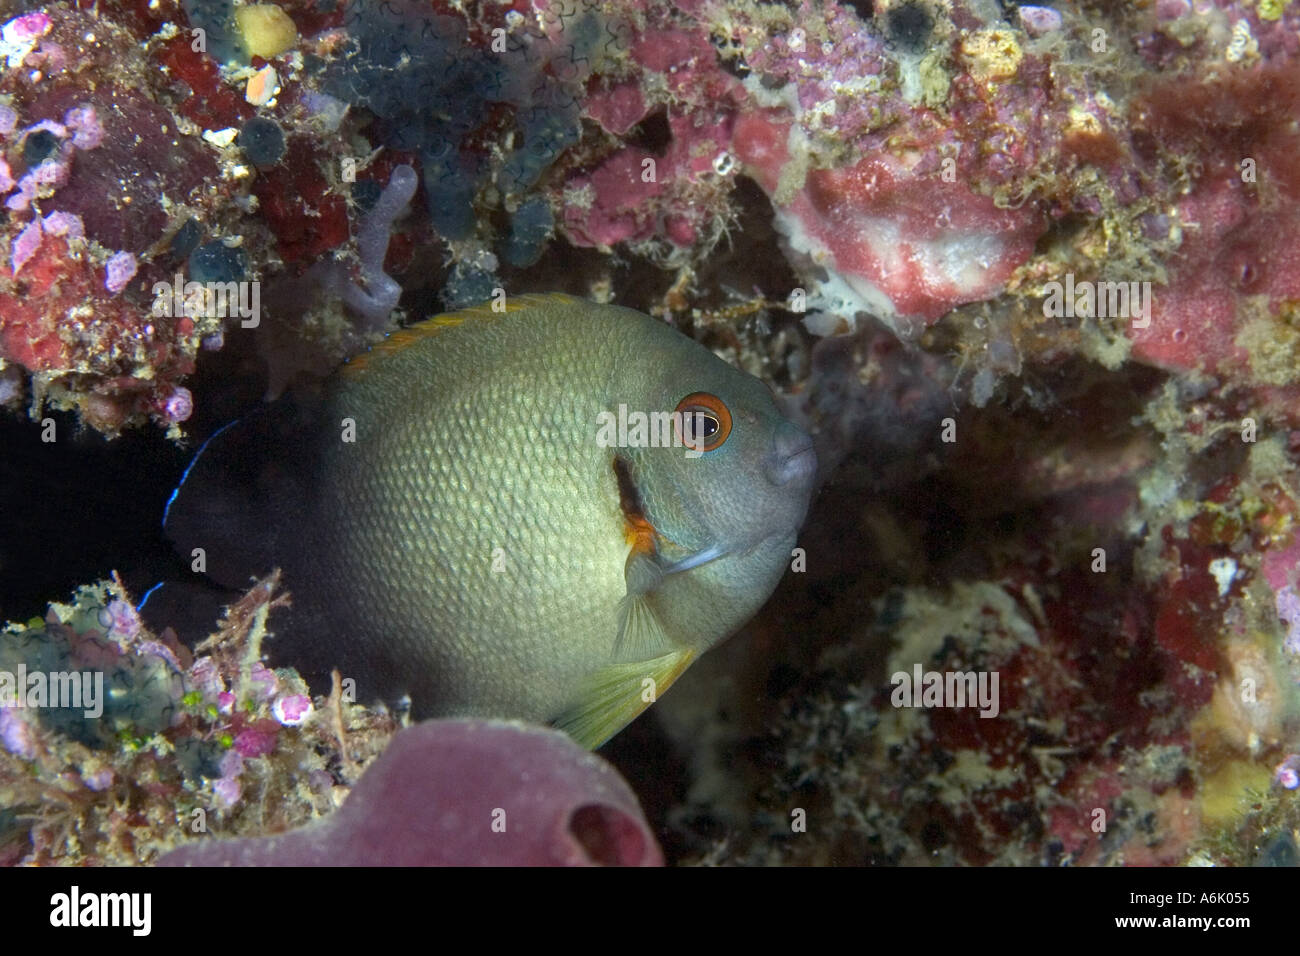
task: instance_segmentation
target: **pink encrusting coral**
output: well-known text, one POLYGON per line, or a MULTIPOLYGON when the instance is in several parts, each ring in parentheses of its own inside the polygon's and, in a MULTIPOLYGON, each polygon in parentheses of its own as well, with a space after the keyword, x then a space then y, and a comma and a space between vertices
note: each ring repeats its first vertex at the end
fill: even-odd
MULTIPOLYGON (((881 153, 847 168, 807 170, 802 187, 776 206, 777 225, 794 248, 831 272, 832 282, 822 294, 843 312, 866 311, 890 321, 898 332, 910 335, 959 304, 986 299, 998 294, 1014 269, 1028 260, 1045 219, 1032 208, 1000 209, 991 197, 974 193, 966 183, 943 177, 935 144, 919 144, 900 154, 881 153)), ((770 194, 777 194, 792 162, 787 146, 791 124, 760 114, 739 120, 733 145, 739 158, 770 194)))
POLYGON ((180 137, 170 112, 156 101, 156 88, 138 78, 148 76, 142 44, 118 19, 116 10, 86 11, 57 7, 15 17, 4 25, 4 55, 0 60, 0 134, 6 147, 0 162, 0 193, 10 214, 0 240, 5 269, 0 277, 0 360, 41 377, 32 413, 48 408, 75 408, 83 421, 108 434, 151 417, 169 427, 179 419, 163 410, 181 378, 191 372, 200 337, 214 328, 200 329, 190 317, 153 316, 147 288, 167 274, 156 256, 175 210, 211 208, 225 200, 202 185, 218 169, 197 137, 180 137))
POLYGON ((1195 162, 1200 172, 1188 194, 1177 201, 1174 216, 1182 241, 1167 263, 1169 281, 1156 289, 1150 325, 1130 330, 1134 357, 1168 368, 1223 374, 1238 383, 1255 386, 1264 402, 1300 423, 1300 339, 1294 327, 1300 303, 1300 179, 1295 162, 1300 136, 1291 120, 1300 109, 1300 74, 1285 55, 1276 61, 1201 80, 1181 77, 1150 82, 1133 106, 1136 131, 1161 158, 1195 162))
POLYGON ((105 282, 105 288, 111 293, 121 292, 135 275, 138 267, 134 254, 126 251, 120 251, 111 256, 105 266, 106 273, 105 282))
POLYGON ((665 28, 643 36, 629 49, 630 63, 638 72, 637 82, 603 80, 595 85, 584 105, 584 113, 613 135, 623 137, 651 118, 661 117, 669 138, 657 153, 631 142, 614 151, 596 169, 572 176, 564 183, 561 222, 572 244, 607 249, 621 242, 663 241, 682 250, 711 248, 720 237, 727 215, 726 199, 735 165, 729 151, 732 123, 747 99, 742 85, 719 67, 715 52, 704 32, 665 28))
MULTIPOLYGON (((165 866, 451 866, 592 865, 650 866, 663 864, 662 854, 630 788, 604 760, 581 749, 562 732, 513 722, 472 720, 436 720, 403 729, 355 785, 343 806, 329 817, 289 833, 258 838, 200 841, 175 849, 158 861, 165 866)), ((222 779, 238 777, 234 767, 222 779)))

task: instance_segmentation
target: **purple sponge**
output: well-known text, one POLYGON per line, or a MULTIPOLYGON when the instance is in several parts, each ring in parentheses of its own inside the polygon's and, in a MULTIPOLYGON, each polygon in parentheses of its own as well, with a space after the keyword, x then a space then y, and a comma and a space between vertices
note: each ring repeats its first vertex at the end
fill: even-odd
POLYGON ((278 836, 225 840, 202 840, 177 848, 159 859, 162 866, 444 865, 663 865, 662 854, 631 790, 612 767, 558 731, 514 722, 475 720, 433 720, 398 732, 379 759, 364 773, 341 808, 327 818, 278 836))

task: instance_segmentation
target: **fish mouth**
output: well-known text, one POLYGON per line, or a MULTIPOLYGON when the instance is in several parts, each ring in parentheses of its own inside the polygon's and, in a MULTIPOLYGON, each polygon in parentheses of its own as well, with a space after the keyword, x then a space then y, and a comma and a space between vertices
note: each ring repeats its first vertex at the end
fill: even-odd
POLYGON ((767 461, 765 471, 770 482, 777 487, 810 488, 816 472, 817 459, 811 437, 801 429, 789 422, 783 422, 774 437, 772 455, 767 461))

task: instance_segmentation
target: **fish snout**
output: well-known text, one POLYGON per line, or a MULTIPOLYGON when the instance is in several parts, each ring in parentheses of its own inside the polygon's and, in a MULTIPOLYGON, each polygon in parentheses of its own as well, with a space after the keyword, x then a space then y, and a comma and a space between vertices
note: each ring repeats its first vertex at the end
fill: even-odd
POLYGON ((816 471, 817 461, 811 436, 792 423, 783 420, 776 429, 771 452, 765 464, 765 473, 774 486, 810 487, 816 471))

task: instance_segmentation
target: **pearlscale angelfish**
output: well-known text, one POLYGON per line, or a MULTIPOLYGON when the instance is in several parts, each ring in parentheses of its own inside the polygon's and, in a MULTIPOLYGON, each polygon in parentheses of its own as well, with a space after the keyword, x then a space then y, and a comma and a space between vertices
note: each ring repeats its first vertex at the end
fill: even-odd
POLYGON ((272 647, 276 660, 321 675, 335 667, 376 695, 410 694, 415 715, 504 716, 558 724, 588 748, 597 746, 627 724, 704 652, 738 629, 768 598, 788 565, 813 487, 815 457, 809 436, 781 415, 768 388, 662 322, 626 308, 549 295, 516 297, 500 311, 484 306, 434 318, 397 333, 345 366, 314 401, 285 401, 213 437, 196 458, 168 508, 166 530, 184 555, 203 547, 210 577, 233 589, 278 565, 294 602, 272 647), (634 427, 656 413, 657 430, 634 427))

